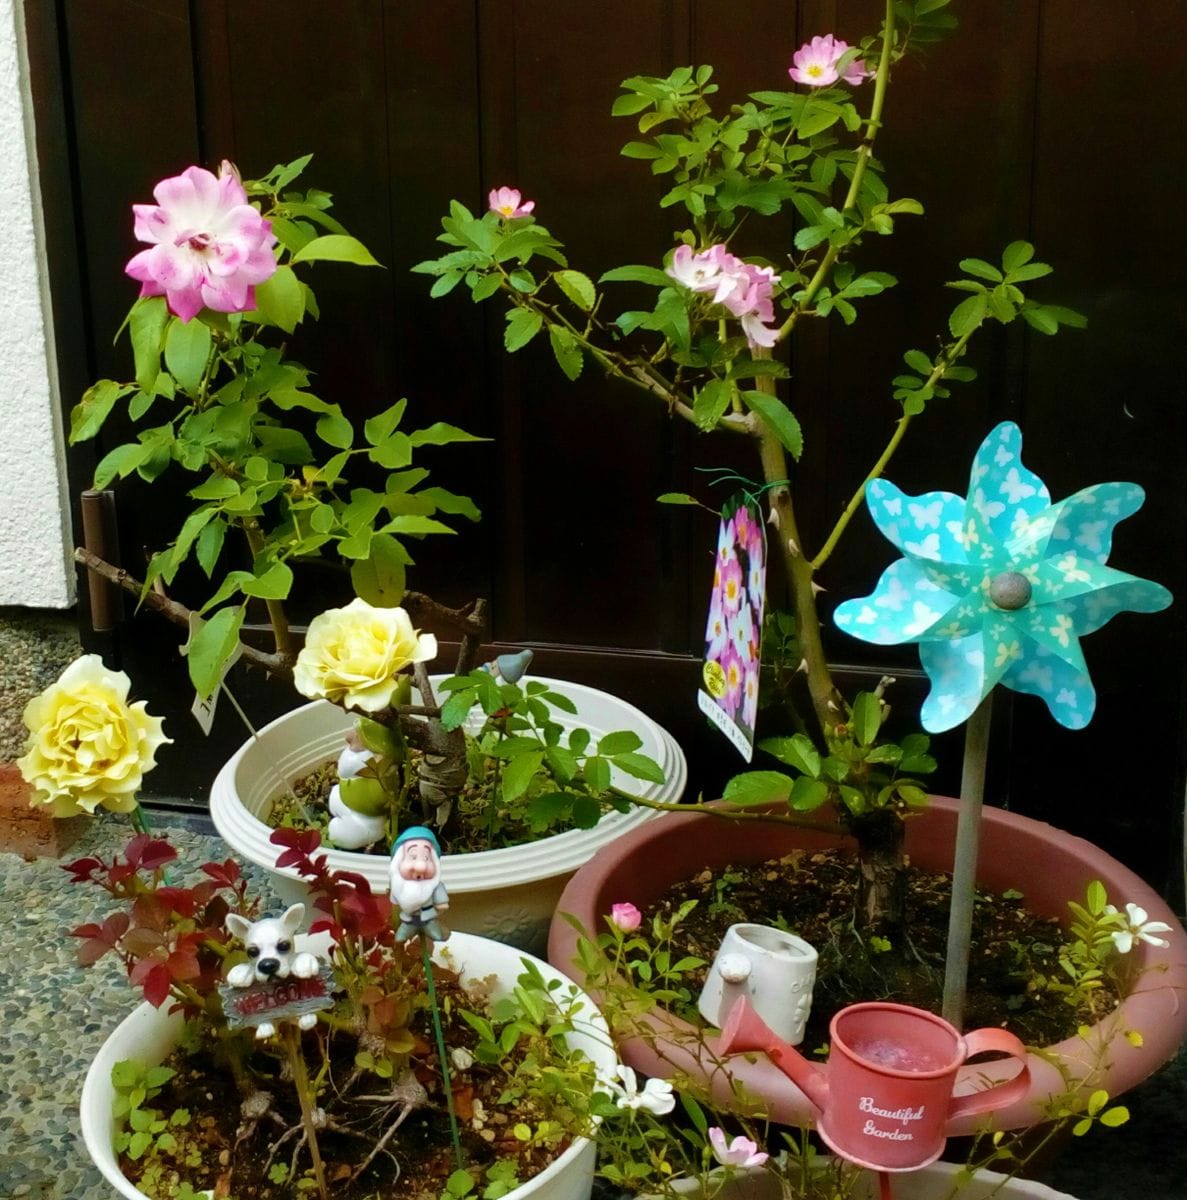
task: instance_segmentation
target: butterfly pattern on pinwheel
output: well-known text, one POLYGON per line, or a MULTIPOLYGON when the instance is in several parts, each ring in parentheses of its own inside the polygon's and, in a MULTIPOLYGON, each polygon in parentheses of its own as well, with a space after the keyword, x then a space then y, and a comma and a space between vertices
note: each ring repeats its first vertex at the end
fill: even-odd
POLYGON ((1021 430, 1012 422, 1003 422, 988 435, 973 458, 968 497, 937 491, 910 498, 888 480, 872 480, 866 491, 867 506, 879 530, 905 555, 887 567, 871 596, 842 602, 833 616, 838 627, 860 639, 877 644, 916 643, 932 686, 920 714, 924 728, 937 733, 966 721, 996 683, 1042 698, 1058 723, 1075 730, 1087 725, 1095 709, 1095 693, 1080 647, 1080 638, 1100 628, 1120 611, 1153 612, 1168 607, 1173 597, 1165 587, 1107 566, 1114 526, 1140 508, 1145 494, 1138 485, 1118 482, 1092 485, 1053 505, 1047 486, 1021 463, 1021 430))

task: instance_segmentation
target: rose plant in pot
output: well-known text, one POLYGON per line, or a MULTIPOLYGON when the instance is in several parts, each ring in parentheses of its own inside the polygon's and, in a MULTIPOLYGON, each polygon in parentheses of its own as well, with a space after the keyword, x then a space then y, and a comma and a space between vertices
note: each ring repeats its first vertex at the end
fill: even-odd
POLYGON ((309 156, 248 181, 225 161, 216 174, 196 166, 157 184, 154 204, 134 205, 136 238, 147 244, 126 266, 142 289, 127 318, 135 378, 96 382, 71 414, 71 442, 80 443, 130 422, 135 436, 109 449, 94 471, 96 490, 132 475, 185 496, 187 511, 171 543, 151 557, 142 581, 87 547, 75 553, 93 576, 134 594, 142 605, 188 630, 185 652, 201 715, 209 721, 231 664, 240 660, 286 682, 315 702, 259 732, 219 777, 212 799, 216 823, 238 852, 274 870, 273 826, 315 827, 336 844, 336 864, 382 882, 390 841, 404 824, 428 823, 456 848, 447 871, 459 896, 504 890, 501 909, 482 899, 468 915, 459 900, 459 926, 540 942, 560 884, 606 838, 680 798, 684 761, 669 736, 638 710, 605 694, 557 681, 523 679, 524 658, 506 654, 479 668, 487 630, 484 600, 451 609, 406 586, 411 544, 452 532, 449 519, 480 517, 471 499, 434 484, 420 461, 432 448, 484 440, 442 420, 409 429, 404 398, 368 417, 359 430, 338 405, 314 393, 310 371, 287 353, 302 321, 321 315, 309 278, 317 264, 378 265, 331 213, 331 196, 317 188, 295 189, 309 156), (295 566, 321 556, 348 576, 356 598, 314 617, 304 643, 288 612, 295 566), (427 626, 459 643, 453 675, 431 681, 426 665, 437 656, 437 638, 427 626), (243 630, 249 604, 263 607, 272 644, 261 648, 243 630), (348 779, 325 778, 320 790, 300 782, 325 760, 348 763, 348 779), (552 850, 507 853, 504 848, 555 834, 562 839, 552 850), (634 808, 620 793, 625 786, 640 794, 634 808))
MULTIPOLYGON (((1003 814, 980 815, 991 691, 998 683, 1040 697, 1061 725, 1083 728, 1095 702, 1078 641, 1121 611, 1157 612, 1171 601, 1166 589, 1107 567, 1113 526, 1141 505, 1141 489, 1125 483, 1093 486, 1058 504, 1021 459, 1021 432, 1008 422, 990 432, 975 459, 967 498, 937 491, 909 497, 883 478, 900 445, 933 404, 976 379, 969 357, 984 327, 1021 321, 1044 336, 1085 324, 1080 314, 1041 298, 1052 270, 1020 239, 989 259, 965 257, 950 285, 961 297, 930 351, 910 347, 889 387, 897 411, 885 449, 855 477, 852 497, 819 547, 809 546, 797 520, 794 463, 806 449, 794 402, 779 393, 790 372, 781 354, 798 328, 830 317, 850 324, 897 281, 869 264, 871 244, 924 211, 918 199, 893 196, 874 149, 887 118, 886 95, 917 51, 939 41, 955 22, 944 0, 887 2, 881 29, 852 46, 831 34, 811 39, 791 59, 792 90, 758 90, 722 108, 711 66, 680 67, 666 77, 636 76, 624 81, 612 113, 636 121, 639 136, 622 150, 671 184, 659 204, 679 216, 671 252, 591 277, 571 266, 549 220, 512 188, 478 216, 455 200, 442 223, 446 253, 415 268, 434 278, 435 296, 466 286, 474 300, 506 305, 506 348, 513 353, 546 332, 557 364, 572 379, 590 362, 698 428, 753 445, 762 471, 722 513, 701 705, 728 729, 743 725, 757 669, 757 623, 739 579, 756 530, 766 529, 792 610, 767 619, 770 678, 788 733, 759 743, 778 768, 743 772, 726 786, 723 803, 690 805, 698 814, 623 838, 580 873, 560 903, 592 934, 616 901, 658 900, 667 885, 705 871, 716 888, 731 862, 743 873, 779 853, 857 843, 856 898, 829 933, 837 967, 851 967, 858 986, 930 974, 934 1006, 961 1025, 979 834, 1001 855, 981 854, 982 881, 1024 893, 1039 914, 1060 919, 1098 878, 1114 904, 1135 906, 1122 933, 1156 921, 1168 946, 1143 946, 1147 966, 1117 986, 1137 989, 1142 1020, 1106 1022, 1091 1039, 1128 1030, 1143 1046, 1122 1041, 1102 1057, 1124 1064, 1121 1087, 1134 1083, 1167 1058, 1186 1032, 1180 994, 1187 962, 1182 932, 1162 899, 1094 848, 1003 814), (932 685, 919 732, 887 736, 891 679, 856 695, 842 695, 826 657, 821 631, 821 594, 832 554, 864 504, 904 558, 887 569, 873 594, 838 608, 835 620, 848 632, 880 643, 917 641, 932 685), (908 863, 951 871, 957 846, 948 942, 922 963, 908 908, 908 863), (923 781, 934 768, 927 734, 969 722, 961 804, 930 804, 923 781), (610 316, 619 286, 645 290, 646 303, 610 316), (1014 839, 1058 857, 1035 873, 1036 854, 1016 855, 1014 839), (787 216, 800 220, 791 245, 782 240, 787 216)), ((558 914, 553 933, 553 962, 572 970, 576 935, 558 914)), ((1067 1080, 1038 1071, 1038 1098, 1017 1119, 1030 1121, 1067 1080)), ((777 1111, 788 1113, 786 1080, 770 1072, 777 1111)), ((667 1051, 633 1062, 658 1072, 667 1051)), ((660 499, 693 507, 701 501, 681 492, 660 499)), ((1068 1010, 1069 1032, 1092 1013, 1068 1010)))

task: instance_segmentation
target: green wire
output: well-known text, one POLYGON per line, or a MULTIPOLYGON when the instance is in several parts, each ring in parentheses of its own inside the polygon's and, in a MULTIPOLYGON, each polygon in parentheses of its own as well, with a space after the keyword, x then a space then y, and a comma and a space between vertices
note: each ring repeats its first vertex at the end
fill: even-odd
POLYGON ((424 967, 435 1035, 441 1069, 449 1119, 451 1136, 457 1167, 462 1170, 465 1164, 453 1101, 450 1075, 432 970, 429 947, 430 941, 422 932, 420 937, 424 967))

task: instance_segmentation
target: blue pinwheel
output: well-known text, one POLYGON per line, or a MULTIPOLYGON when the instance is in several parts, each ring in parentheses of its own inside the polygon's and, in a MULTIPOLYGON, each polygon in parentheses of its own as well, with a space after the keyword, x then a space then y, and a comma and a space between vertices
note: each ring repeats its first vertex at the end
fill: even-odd
POLYGON ((967 499, 941 491, 910 497, 884 479, 869 483, 866 501, 877 527, 905 556, 887 567, 872 595, 840 604, 834 618, 838 626, 855 637, 877 644, 917 643, 932 687, 920 713, 924 728, 937 733, 966 721, 997 683, 1043 698, 1057 722, 1075 730, 1087 724, 1095 709, 1095 694, 1078 641, 1122 611, 1153 612, 1169 606, 1172 594, 1159 584, 1105 566, 1115 525, 1142 506, 1144 490, 1131 483, 1106 483, 1088 487, 1053 505, 1046 485, 1021 463, 1021 432, 1015 423, 1003 422, 987 436, 974 458, 967 499))

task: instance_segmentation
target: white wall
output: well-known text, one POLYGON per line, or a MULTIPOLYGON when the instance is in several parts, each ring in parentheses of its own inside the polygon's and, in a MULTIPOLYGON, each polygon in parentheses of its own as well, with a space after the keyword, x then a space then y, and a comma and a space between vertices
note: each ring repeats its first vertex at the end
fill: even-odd
POLYGON ((61 424, 52 351, 53 344, 26 62, 19 0, 0 0, 0 605, 60 608, 73 604, 74 573, 69 560, 71 538, 61 424))

